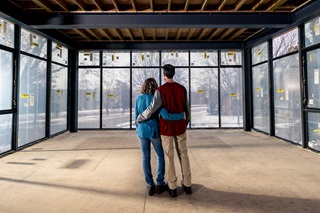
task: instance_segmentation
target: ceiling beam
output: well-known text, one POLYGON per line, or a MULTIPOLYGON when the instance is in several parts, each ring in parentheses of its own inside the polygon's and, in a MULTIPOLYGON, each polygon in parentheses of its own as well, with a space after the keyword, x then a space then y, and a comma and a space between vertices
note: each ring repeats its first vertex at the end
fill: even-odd
POLYGON ((83 0, 78 0, 74 1, 82 11, 86 11, 86 5, 83 0))
POLYGON ((87 40, 91 40, 86 34, 81 32, 81 31, 77 29, 73 29, 73 31, 74 31, 83 37, 87 40))
POLYGON ((175 40, 177 41, 177 39, 178 41, 181 35, 182 30, 180 27, 177 32, 175 40))
POLYGON ((92 0, 97 7, 100 11, 103 11, 103 6, 100 0, 92 0))
POLYGON ((108 40, 112 41, 113 39, 112 40, 112 35, 110 33, 103 29, 98 29, 97 28, 98 32, 100 32, 101 35, 107 38, 108 38, 108 40))
POLYGON ((168 0, 168 4, 167 11, 169 12, 171 9, 171 0, 168 0))
POLYGON ((216 29, 208 39, 209 41, 216 36, 222 32, 224 30, 221 28, 217 29, 216 29))
POLYGON ((208 2, 208 0, 205 0, 202 5, 201 8, 200 12, 201 11, 202 13, 204 11, 206 6, 208 2))
POLYGON ((53 1, 66 11, 69 11, 69 7, 66 3, 66 1, 58 0, 53 0, 53 1))
POLYGON ((145 39, 145 37, 143 29, 139 29, 141 34, 142 41, 146 40, 145 39))
POLYGON ((131 0, 132 7, 135 12, 137 11, 136 8, 136 6, 134 0, 131 0))
POLYGON ((243 29, 240 29, 235 33, 231 36, 229 40, 233 40, 243 33, 243 32, 247 30, 246 28, 241 28, 243 29))
POLYGON ((115 31, 118 37, 121 41, 124 41, 124 39, 119 29, 115 29, 115 31))
POLYGON ((287 1, 288 0, 279 0, 277 1, 268 8, 267 11, 273 11, 279 7, 287 1))
POLYGON ((186 40, 190 40, 190 39, 195 31, 196 29, 195 28, 191 28, 189 31, 188 35, 187 36, 186 40))
POLYGON ((219 40, 222 40, 223 39, 235 30, 234 28, 231 28, 227 30, 224 34, 220 36, 219 40))
POLYGON ((258 10, 256 9, 266 0, 260 0, 257 4, 253 6, 252 11, 258 10))
POLYGON ((42 0, 32 0, 32 2, 33 2, 42 8, 46 11, 49 12, 53 12, 52 8, 50 7, 53 5, 49 4, 48 5, 48 1, 42 0))
POLYGON ((188 7, 190 2, 190 0, 186 0, 185 4, 184 11, 188 11, 188 7))
POLYGON ((133 40, 134 42, 134 38, 130 29, 126 29, 127 32, 132 42, 133 40))
POLYGON ((206 28, 204 29, 203 29, 197 39, 197 40, 201 40, 202 38, 206 33, 206 32, 210 29, 206 28))
POLYGON ((169 33, 169 29, 167 27, 165 30, 165 40, 168 40, 169 33))
POLYGON ((284 28, 292 24, 292 17, 291 13, 262 12, 260 13, 233 12, 225 13, 221 12, 219 13, 178 13, 173 14, 167 13, 105 13, 88 13, 44 14, 34 14, 26 24, 37 29, 58 29, 87 28, 91 29, 98 28, 181 28, 284 28))
POLYGON ((218 9, 218 11, 221 11, 225 5, 228 0, 223 0, 223 1, 220 5, 218 9))
POLYGON ((102 38, 95 33, 90 29, 85 29, 85 31, 86 31, 91 35, 98 40, 102 40, 102 38))
POLYGON ((242 0, 237 4, 236 5, 234 11, 238 11, 247 0, 242 0))
POLYGON ((153 0, 150 0, 150 10, 153 11, 154 11, 153 2, 153 0))
POLYGON ((117 1, 118 0, 112 0, 112 2, 114 6, 116 11, 119 11, 119 5, 117 1))
POLYGON ((152 32, 153 40, 156 40, 156 32, 154 28, 153 27, 152 32))

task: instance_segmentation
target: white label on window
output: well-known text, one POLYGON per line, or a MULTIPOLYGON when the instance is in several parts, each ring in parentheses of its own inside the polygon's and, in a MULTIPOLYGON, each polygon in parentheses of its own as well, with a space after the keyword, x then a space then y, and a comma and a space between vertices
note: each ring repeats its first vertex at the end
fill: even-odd
POLYGON ((319 84, 319 69, 315 69, 314 72, 314 84, 319 84))
POLYGON ((289 98, 289 91, 287 90, 285 90, 285 100, 287 100, 288 102, 289 98))
POLYGON ((34 94, 30 94, 30 106, 34 106, 34 94))
POLYGON ((309 105, 313 105, 314 102, 313 99, 309 99, 309 105))
POLYGON ((260 89, 261 93, 261 97, 263 97, 263 88, 260 89))

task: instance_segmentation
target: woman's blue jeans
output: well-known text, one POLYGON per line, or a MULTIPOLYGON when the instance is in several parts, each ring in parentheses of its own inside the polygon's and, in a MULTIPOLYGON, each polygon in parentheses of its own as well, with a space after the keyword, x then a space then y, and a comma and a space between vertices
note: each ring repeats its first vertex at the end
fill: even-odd
POLYGON ((165 165, 163 148, 162 147, 161 138, 140 138, 138 137, 142 154, 142 161, 143 171, 145 176, 145 180, 148 186, 153 186, 154 184, 151 166, 150 160, 151 162, 151 142, 155 150, 157 157, 157 178, 156 180, 158 185, 160 185, 164 184, 165 165))

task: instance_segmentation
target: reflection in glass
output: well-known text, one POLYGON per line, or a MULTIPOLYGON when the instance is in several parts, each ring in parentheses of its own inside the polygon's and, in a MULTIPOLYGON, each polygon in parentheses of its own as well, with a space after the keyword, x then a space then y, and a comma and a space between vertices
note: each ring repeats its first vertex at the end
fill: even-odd
POLYGON ((268 78, 269 80, 268 73, 268 65, 269 64, 265 63, 258 66, 253 67, 252 70, 252 76, 253 83, 252 81, 253 87, 252 85, 253 97, 253 108, 254 124, 254 128, 263 131, 267 133, 270 133, 270 120, 269 95, 268 78))
POLYGON ((102 128, 130 128, 130 68, 124 69, 118 69, 103 69, 103 100, 102 115, 103 113, 102 122, 102 128))
POLYGON ((62 45, 55 42, 52 42, 52 61, 62 64, 67 65, 68 63, 68 49, 63 46, 62 45))
POLYGON ((41 57, 46 58, 47 56, 47 39, 35 33, 29 31, 23 28, 21 30, 21 50, 28 53, 41 57))
POLYGON ((305 23, 305 46, 308 47, 312 45, 314 45, 320 43, 320 17, 317 17, 305 23))
POLYGON ((243 125, 242 89, 242 68, 222 68, 220 74, 220 85, 221 107, 221 127, 242 127, 243 125))
POLYGON ((166 64, 170 64, 176 67, 181 66, 189 66, 189 55, 187 51, 164 51, 162 52, 161 53, 161 64, 162 66, 166 64))
POLYGON ((146 51, 139 51, 137 52, 132 52, 132 66, 136 66, 134 67, 141 66, 147 67, 154 66, 159 66, 159 55, 160 57, 159 51, 152 51, 154 52, 146 51))
POLYGON ((79 128, 100 128, 100 69, 79 69, 79 74, 78 97, 78 124, 79 128))
POLYGON ((79 51, 79 65, 82 66, 98 66, 100 63, 99 51, 79 51))
POLYGON ((51 128, 50 133, 52 134, 63 131, 67 129, 67 108, 68 82, 68 69, 69 68, 58 65, 52 64, 52 71, 51 94, 51 128))
POLYGON ((144 68, 138 69, 134 68, 136 69, 132 69, 132 113, 132 128, 135 128, 134 121, 134 116, 135 108, 134 110, 136 99, 139 95, 141 95, 140 91, 141 85, 144 81, 145 79, 150 78, 155 78, 158 84, 158 86, 160 86, 159 81, 159 68, 144 68))
POLYGON ((217 51, 211 50, 208 50, 204 51, 192 51, 190 52, 191 62, 191 66, 217 66, 218 64, 218 55, 217 51))
POLYGON ((273 58, 290 53, 291 52, 298 51, 299 47, 298 28, 296 28, 284 34, 274 38, 272 43, 273 45, 273 58))
POLYGON ((253 49, 252 47, 252 63, 253 65, 264 61, 268 60, 268 46, 266 41, 265 43, 263 43, 254 47, 253 49))
POLYGON ((9 47, 14 47, 14 24, 9 21, 6 20, 0 17, 0 44, 9 47))
POLYGON ((242 52, 239 50, 222 50, 221 53, 221 65, 241 65, 242 63, 242 52))
POLYGON ((290 56, 276 60, 275 60, 273 64, 274 68, 273 70, 274 82, 274 100, 275 122, 275 135, 293 142, 301 144, 301 136, 302 132, 301 121, 300 89, 300 83, 299 66, 298 53, 290 56))
POLYGON ((0 110, 11 109, 12 109, 12 97, 13 83, 13 79, 12 54, 13 53, 2 50, 0 50, 0 110))
POLYGON ((130 52, 128 51, 124 52, 120 51, 114 51, 110 52, 103 52, 103 66, 112 67, 119 67, 130 66, 130 52))
POLYGON ((12 114, 3 114, 5 115, 0 115, 0 122, 1 120, 0 127, 0 154, 10 150, 12 149, 12 114))
POLYGON ((41 60, 30 57, 29 56, 21 55, 20 67, 19 106, 19 126, 18 145, 19 147, 26 144, 37 140, 45 137, 46 109, 46 62, 41 60))
POLYGON ((215 68, 197 68, 199 69, 193 68, 195 69, 191 69, 191 119, 192 117, 191 123, 191 127, 199 128, 200 127, 219 127, 219 111, 218 106, 219 108, 218 99, 218 70, 215 68))
POLYGON ((308 146, 313 149, 320 151, 320 114, 318 113, 313 113, 309 112, 307 116, 308 120, 308 146))
POLYGON ((320 50, 318 49, 311 51, 307 52, 307 61, 306 59, 307 65, 307 75, 308 95, 308 102, 307 106, 311 108, 320 108, 320 72, 320 57, 319 59, 320 54, 320 50))

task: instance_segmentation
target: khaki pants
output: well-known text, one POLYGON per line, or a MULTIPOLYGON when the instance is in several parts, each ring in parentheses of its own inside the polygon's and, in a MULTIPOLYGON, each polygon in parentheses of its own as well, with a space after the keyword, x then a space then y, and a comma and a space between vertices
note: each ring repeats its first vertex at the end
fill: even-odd
POLYGON ((188 187, 192 186, 191 185, 191 172, 189 159, 188 155, 187 142, 186 133, 183 134, 178 136, 167 136, 161 135, 162 143, 165 155, 165 159, 166 165, 165 165, 168 184, 169 188, 172 189, 176 189, 177 187, 177 180, 174 161, 174 144, 175 146, 180 163, 182 175, 184 185, 188 187))

